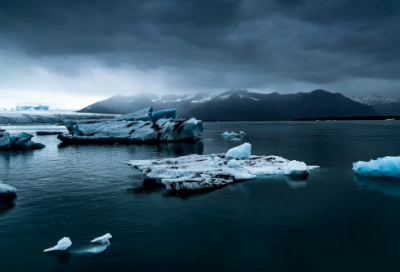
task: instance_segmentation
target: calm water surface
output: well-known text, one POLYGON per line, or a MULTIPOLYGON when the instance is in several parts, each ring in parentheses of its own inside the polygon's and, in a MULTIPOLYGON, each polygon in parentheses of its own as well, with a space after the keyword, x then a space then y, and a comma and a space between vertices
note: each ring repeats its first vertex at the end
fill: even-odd
MULTIPOLYGON (((96 145, 59 147, 56 136, 37 136, 32 140, 46 144, 46 149, 29 151, 0 151, 0 179, 18 189, 18 197, 14 201, 0 202, 0 271, 317 271, 398 271, 400 267, 400 180, 386 178, 376 179, 356 177, 351 169, 352 162, 386 156, 400 156, 400 121, 348 121, 344 122, 252 122, 206 123, 202 140, 195 143, 174 143, 154 145, 96 145), (191 154, 222 153, 243 142, 252 143, 252 155, 276 155, 305 162, 310 165, 320 165, 321 169, 312 172, 307 180, 293 180, 283 176, 272 176, 230 185, 217 190, 187 194, 168 193, 164 187, 146 179, 141 173, 123 163, 128 160, 173 157, 191 154), (112 245, 104 253, 95 257, 85 252, 91 240, 108 232, 113 235, 112 245), (73 243, 69 250, 60 254, 44 255, 43 250, 54 245, 64 236, 70 237, 73 243), (220 136, 226 130, 247 133, 239 143, 220 136)), ((37 130, 61 130, 56 126, 38 127, 7 127, 13 135, 23 131, 33 133, 37 130)))

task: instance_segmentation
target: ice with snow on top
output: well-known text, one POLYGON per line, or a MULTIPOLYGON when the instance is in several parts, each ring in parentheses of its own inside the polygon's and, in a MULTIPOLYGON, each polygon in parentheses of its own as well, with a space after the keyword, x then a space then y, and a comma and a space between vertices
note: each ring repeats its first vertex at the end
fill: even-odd
POLYGON ((361 174, 367 176, 385 176, 400 177, 400 157, 394 157, 388 156, 383 158, 379 158, 376 160, 370 160, 369 162, 359 161, 353 164, 353 169, 356 173, 361 174))
POLYGON ((227 136, 225 137, 233 136, 237 136, 242 135, 237 133, 236 133, 232 131, 233 132, 228 133, 230 132, 226 131, 222 134, 220 135, 223 136, 227 136))
POLYGON ((58 242, 56 246, 49 248, 44 250, 44 252, 55 251, 59 250, 62 251, 68 249, 72 244, 72 243, 70 239, 71 238, 65 237, 58 241, 58 242))
MULTIPOLYGON (((252 179, 260 176, 276 174, 284 175, 286 172, 292 175, 299 174, 304 175, 304 169, 303 164, 293 163, 290 167, 290 171, 286 171, 290 161, 281 157, 275 156, 260 156, 250 155, 251 145, 247 143, 229 150, 226 154, 191 155, 174 158, 147 160, 132 160, 126 163, 139 170, 149 178, 159 180, 166 186, 167 190, 195 190, 221 187, 233 182, 252 179), (236 163, 231 161, 235 159, 236 163), (231 167, 234 163, 235 167, 231 167), (233 155, 238 157, 232 157, 233 155), (245 159, 237 158, 240 157, 245 159)), ((306 166, 309 171, 319 166, 306 166)))
POLYGON ((17 191, 17 189, 12 186, 2 183, 1 179, 0 181, 0 194, 15 194, 17 191))
POLYGON ((309 169, 307 165, 303 162, 299 162, 299 161, 294 160, 290 162, 289 162, 285 170, 285 175, 308 175, 309 173, 309 169))
POLYGON ((229 150, 228 151, 226 154, 226 158, 239 159, 248 159, 251 153, 251 146, 249 143, 245 143, 241 145, 233 148, 229 150))

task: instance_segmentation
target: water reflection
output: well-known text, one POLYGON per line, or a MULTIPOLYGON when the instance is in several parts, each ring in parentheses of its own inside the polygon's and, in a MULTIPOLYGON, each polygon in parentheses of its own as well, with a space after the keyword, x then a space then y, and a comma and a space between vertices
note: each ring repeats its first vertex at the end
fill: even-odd
POLYGON ((361 187, 364 188, 372 190, 377 190, 386 195, 400 197, 400 180, 399 178, 387 177, 372 177, 356 174, 354 174, 353 176, 356 184, 361 187))
POLYGON ((158 182, 154 179, 144 179, 142 184, 138 187, 131 188, 127 190, 128 193, 141 194, 161 193, 163 197, 177 197, 185 200, 191 197, 204 195, 220 189, 220 188, 205 189, 201 190, 190 191, 186 190, 180 191, 167 191, 165 186, 162 183, 158 182))
POLYGON ((6 196, 4 196, 0 195, 0 213, 2 213, 15 207, 14 198, 15 200, 16 196, 15 194, 10 194, 6 196))
POLYGON ((49 252, 45 252, 44 254, 50 256, 51 256, 57 259, 58 263, 66 265, 69 264, 71 257, 71 253, 67 251, 53 251, 49 252))
POLYGON ((303 188, 307 186, 307 182, 309 175, 291 176, 285 175, 285 179, 290 188, 294 188, 295 189, 299 188, 303 188))

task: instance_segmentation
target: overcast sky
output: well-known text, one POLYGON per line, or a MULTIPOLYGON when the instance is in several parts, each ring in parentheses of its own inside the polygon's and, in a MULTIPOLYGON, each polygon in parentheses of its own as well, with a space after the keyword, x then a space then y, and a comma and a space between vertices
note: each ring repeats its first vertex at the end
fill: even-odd
POLYGON ((329 1, 311 0, 156 0, 138 1, 50 0, 0 0, 0 107, 10 108, 19 105, 47 105, 60 108, 77 109, 117 94, 130 95, 145 92, 160 94, 179 94, 203 91, 219 92, 231 89, 247 89, 252 91, 288 93, 305 92, 320 88, 333 92, 340 92, 348 96, 374 93, 386 96, 400 95, 400 1, 374 0, 335 0, 329 1))

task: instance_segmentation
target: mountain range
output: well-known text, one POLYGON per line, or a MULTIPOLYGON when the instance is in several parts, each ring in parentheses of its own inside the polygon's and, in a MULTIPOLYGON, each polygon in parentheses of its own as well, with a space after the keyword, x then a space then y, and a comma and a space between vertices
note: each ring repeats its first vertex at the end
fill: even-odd
POLYGON ((286 94, 272 93, 268 94, 251 92, 244 90, 231 90, 218 95, 207 93, 199 93, 187 95, 167 95, 160 97, 153 94, 145 93, 132 96, 127 96, 117 95, 110 98, 93 104, 80 110, 79 112, 121 114, 132 112, 147 107, 153 107, 154 111, 166 109, 176 108, 179 117, 187 118, 194 117, 206 121, 234 121, 257 120, 290 120, 302 118, 345 117, 378 116, 378 114, 371 105, 367 105, 353 100, 339 93, 332 93, 322 90, 317 90, 307 93, 286 94))
POLYGON ((367 105, 372 106, 376 112, 380 115, 385 116, 400 116, 400 96, 390 97, 384 97, 379 95, 373 94, 375 95, 362 96, 358 96, 352 97, 353 100, 361 103, 367 105))

